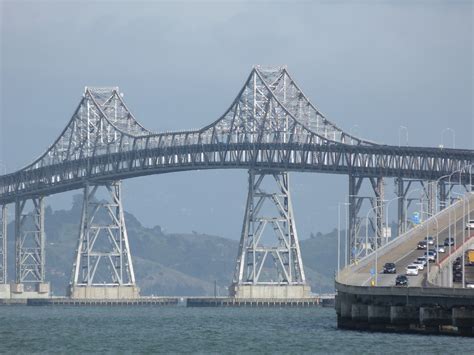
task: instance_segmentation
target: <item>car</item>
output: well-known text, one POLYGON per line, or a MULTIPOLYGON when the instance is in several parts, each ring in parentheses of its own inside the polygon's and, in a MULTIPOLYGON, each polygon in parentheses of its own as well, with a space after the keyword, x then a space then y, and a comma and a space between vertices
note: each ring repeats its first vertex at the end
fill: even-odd
POLYGON ((437 256, 438 252, 437 253, 436 249, 430 249, 427 251, 433 253, 435 257, 437 256))
POLYGON ((427 263, 427 260, 425 256, 421 256, 417 258, 417 262, 418 261, 422 262, 425 267, 427 263))
POLYGON ((458 271, 462 270, 462 263, 458 262, 454 262, 453 265, 453 271, 458 271))
POLYGON ((427 239, 428 244, 430 245, 434 245, 434 241, 435 241, 434 237, 430 236, 428 236, 427 239))
POLYGON ((419 260, 416 260, 411 264, 416 265, 417 265, 419 270, 424 270, 425 263, 424 262, 419 260))
POLYGON ((447 246, 454 246, 454 238, 446 238, 444 242, 444 245, 447 246))
POLYGON ((419 273, 419 269, 417 265, 411 264, 406 267, 406 275, 409 276, 417 276, 419 273))
POLYGON ((440 244, 440 246, 439 244, 436 248, 436 251, 439 253, 445 253, 446 251, 445 246, 440 244))
POLYGON ((396 277, 395 284, 397 286, 408 286, 408 278, 404 275, 399 275, 396 277))
POLYGON ((466 282, 465 284, 466 288, 474 288, 474 283, 470 282, 466 282))
POLYGON ((418 250, 422 250, 427 249, 427 244, 426 240, 422 240, 418 242, 417 247, 418 250))
POLYGON ((470 229, 474 229, 474 220, 469 220, 466 224, 465 230, 466 228, 466 230, 470 229))
POLYGON ((396 274, 396 268, 394 263, 390 262, 388 263, 386 263, 383 268, 383 273, 386 274, 396 274))
POLYGON ((434 263, 435 259, 435 254, 431 251, 429 251, 424 254, 430 262, 433 261, 434 263))

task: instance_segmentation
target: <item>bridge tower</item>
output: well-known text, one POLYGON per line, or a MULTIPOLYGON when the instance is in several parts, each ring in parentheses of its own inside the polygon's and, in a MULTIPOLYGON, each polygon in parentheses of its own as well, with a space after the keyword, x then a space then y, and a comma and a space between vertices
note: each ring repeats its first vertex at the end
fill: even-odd
POLYGON ((100 299, 127 299, 138 298, 139 290, 136 285, 127 232, 125 225, 124 214, 122 203, 121 181, 114 181, 102 184, 86 185, 84 191, 83 205, 78 244, 76 251, 76 257, 73 268, 70 286, 67 293, 73 298, 100 299), (106 200, 99 200, 99 189, 107 194, 106 200))
POLYGON ((289 187, 289 178, 288 173, 284 172, 275 173, 262 171, 249 170, 249 176, 248 195, 241 237, 233 282, 230 289, 230 296, 238 298, 303 298, 309 296, 310 288, 306 282, 297 233, 289 187), (268 183, 273 181, 273 192, 268 192, 268 183))
POLYGON ((28 199, 15 201, 15 240, 16 260, 15 264, 16 278, 11 290, 13 298, 26 298, 49 297, 50 287, 45 278, 45 242, 44 219, 44 198, 41 196, 28 199), (32 206, 32 211, 27 212, 28 205, 32 206))

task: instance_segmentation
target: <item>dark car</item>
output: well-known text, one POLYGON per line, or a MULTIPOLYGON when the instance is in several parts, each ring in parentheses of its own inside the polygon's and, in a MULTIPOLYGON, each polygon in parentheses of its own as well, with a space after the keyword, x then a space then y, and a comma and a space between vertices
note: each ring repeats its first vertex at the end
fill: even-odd
POLYGON ((454 262, 453 265, 453 271, 458 271, 462 270, 462 263, 460 262, 454 262))
POLYGON ((386 263, 383 268, 383 273, 386 274, 395 274, 396 272, 396 268, 394 263, 386 263))
POLYGON ((446 238, 444 242, 444 245, 447 246, 454 246, 454 238, 446 238))
POLYGON ((426 240, 422 240, 418 242, 417 247, 418 250, 422 250, 427 249, 427 244, 426 240))
POLYGON ((453 278, 453 282, 461 282, 462 280, 462 272, 458 271, 456 271, 455 273, 454 271, 453 278))
POLYGON ((397 286, 408 286, 408 278, 404 275, 398 275, 396 279, 395 284, 397 286))

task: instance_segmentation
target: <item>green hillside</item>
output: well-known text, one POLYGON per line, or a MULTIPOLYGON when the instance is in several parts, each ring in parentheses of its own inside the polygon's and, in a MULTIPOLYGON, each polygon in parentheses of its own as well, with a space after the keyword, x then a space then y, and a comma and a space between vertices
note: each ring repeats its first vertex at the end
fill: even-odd
MULTIPOLYGON (((146 228, 132 214, 126 213, 125 217, 137 282, 143 295, 189 295, 212 295, 214 291, 214 283, 216 283, 219 294, 226 295, 233 276, 235 258, 238 248, 238 242, 220 237, 195 233, 173 234, 164 233, 160 227, 146 228)), ((63 295, 69 282, 73 258, 76 247, 81 209, 81 197, 76 195, 71 209, 54 211, 48 207, 45 212, 46 250, 46 266, 47 278, 51 283, 54 295, 63 295)), ((336 253, 336 231, 326 235, 318 234, 301 242, 302 254, 307 278, 312 287, 313 292, 333 292, 333 277, 337 262, 336 253)), ((9 247, 10 255, 14 256, 13 223, 9 224, 9 247)), ((14 257, 9 257, 10 279, 13 279, 14 257)))

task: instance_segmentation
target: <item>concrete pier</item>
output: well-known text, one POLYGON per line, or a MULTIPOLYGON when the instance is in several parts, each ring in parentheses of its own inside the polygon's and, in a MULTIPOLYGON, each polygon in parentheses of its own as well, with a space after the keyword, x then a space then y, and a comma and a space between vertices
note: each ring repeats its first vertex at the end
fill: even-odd
POLYGON ((285 299, 277 298, 273 299, 267 298, 243 298, 221 297, 210 298, 198 297, 187 298, 187 307, 316 307, 334 307, 334 299, 315 297, 309 297, 297 299, 285 299))
POLYGON ((254 299, 301 299, 310 297, 310 286, 304 285, 240 285, 232 284, 229 290, 230 297, 254 299))
POLYGON ((367 319, 369 324, 385 324, 390 323, 391 319, 391 310, 389 306, 369 305, 368 308, 368 317, 367 319))
POLYGON ((336 307, 338 327, 344 329, 389 331, 394 332, 408 332, 434 334, 443 334, 467 336, 474 336, 474 300, 471 289, 444 289, 388 287, 374 287, 352 286, 337 284, 336 307))
POLYGON ((42 298, 50 298, 50 283, 41 283, 34 285, 26 285, 22 283, 12 283, 9 288, 10 290, 10 298, 15 299, 19 299, 42 298))
POLYGON ((68 288, 67 293, 70 298, 75 299, 135 299, 139 298, 139 288, 135 286, 77 286, 68 288))

